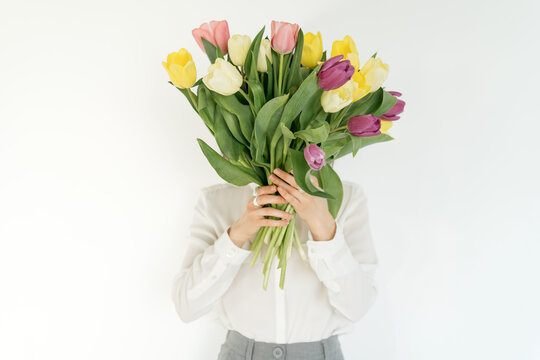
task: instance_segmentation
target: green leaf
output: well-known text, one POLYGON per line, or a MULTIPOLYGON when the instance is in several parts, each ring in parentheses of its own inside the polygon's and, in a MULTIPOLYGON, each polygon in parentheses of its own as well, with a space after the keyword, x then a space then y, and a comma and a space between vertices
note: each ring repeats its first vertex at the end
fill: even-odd
POLYGON ((228 161, 224 158, 201 139, 197 138, 200 147, 210 164, 221 178, 227 182, 239 186, 243 186, 253 182, 259 185, 263 185, 261 179, 245 167, 235 165, 228 161))
POLYGON ((301 80, 299 72, 300 68, 300 64, 302 55, 304 39, 302 29, 299 29, 295 49, 290 68, 291 68, 289 76, 287 78, 285 89, 286 92, 289 92, 289 89, 293 86, 299 86, 302 80, 301 80))
POLYGON ((319 170, 320 175, 320 179, 319 186, 325 189, 325 191, 333 196, 333 199, 327 199, 328 208, 333 217, 336 218, 337 215, 342 203, 343 197, 343 187, 342 182, 339 176, 331 166, 327 164, 319 170))
POLYGON ((288 139, 295 139, 296 137, 289 128, 288 128, 282 123, 280 123, 280 125, 282 132, 283 136, 288 139))
POLYGON ((267 65, 267 84, 266 97, 266 101, 268 101, 274 97, 273 95, 274 87, 273 88, 274 83, 273 66, 269 58, 265 55, 265 57, 267 65))
POLYGON ((217 50, 215 46, 209 41, 203 37, 201 37, 202 42, 207 56, 208 56, 210 63, 213 64, 218 56, 217 50))
POLYGON ((255 109, 257 113, 262 107, 266 101, 263 87, 258 79, 255 80, 248 80, 247 82, 249 90, 249 94, 248 94, 251 98, 253 102, 255 109))
POLYGON ((312 186, 308 186, 308 182, 306 180, 306 176, 308 176, 311 169, 307 163, 304 157, 303 152, 293 149, 289 149, 289 153, 291 157, 293 172, 294 177, 297 184, 307 193, 314 196, 317 196, 333 200, 334 196, 326 192, 318 190, 313 191, 313 184, 309 184, 312 186))
POLYGON ((257 152, 256 161, 264 161, 264 159, 270 159, 269 152, 266 152, 267 145, 279 123, 279 120, 282 114, 283 108, 289 97, 288 95, 284 95, 274 98, 265 104, 259 111, 255 120, 254 128, 257 145, 257 152))
POLYGON ((260 44, 263 34, 264 34, 265 26, 264 26, 255 37, 251 43, 248 49, 247 54, 253 53, 253 57, 247 55, 244 63, 244 68, 246 73, 251 81, 256 80, 253 78, 257 78, 257 62, 260 44))
POLYGON ((239 120, 240 128, 243 135, 245 139, 250 139, 253 129, 253 116, 249 106, 241 103, 240 102, 237 97, 233 95, 227 96, 214 92, 213 92, 212 96, 218 104, 228 111, 237 116, 239 120))
POLYGON ((307 102, 305 107, 301 112, 299 119, 299 129, 305 129, 308 125, 314 118, 317 113, 322 109, 321 100, 321 96, 324 90, 320 89, 316 91, 307 102))
POLYGON ((217 144, 221 151, 226 157, 237 163, 243 153, 246 152, 246 147, 235 138, 230 131, 225 121, 221 111, 217 111, 214 119, 215 135, 215 139, 217 144))
POLYGON ((393 107, 397 101, 397 97, 394 96, 384 90, 382 90, 382 94, 383 94, 381 103, 379 107, 371 113, 375 116, 380 117, 381 116, 393 107))
POLYGON ((326 140, 329 134, 330 128, 328 122, 323 122, 315 127, 307 129, 299 130, 294 133, 295 136, 301 138, 310 143, 320 143, 326 140))
POLYGON ((249 145, 248 140, 244 138, 241 130, 240 125, 238 118, 228 111, 222 107, 218 106, 219 111, 215 111, 221 113, 228 128, 232 136, 239 142, 247 146, 249 145))
POLYGON ((365 137, 361 137, 350 134, 352 142, 352 152, 353 158, 360 149, 366 146, 377 143, 382 142, 393 140, 393 137, 385 133, 381 133, 381 134, 373 136, 365 137))

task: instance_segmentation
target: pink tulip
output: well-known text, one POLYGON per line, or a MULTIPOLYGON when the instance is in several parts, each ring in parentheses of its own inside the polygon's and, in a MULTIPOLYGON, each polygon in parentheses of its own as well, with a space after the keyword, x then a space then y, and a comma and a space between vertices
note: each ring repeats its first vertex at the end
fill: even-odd
POLYGON ((381 124, 380 119, 370 114, 365 115, 360 115, 352 117, 348 120, 347 126, 350 133, 355 136, 364 137, 379 135, 381 133, 380 130, 381 124))
MULTIPOLYGON (((405 101, 401 100, 402 99, 397 99, 397 101, 393 107, 380 117, 383 120, 392 121, 397 120, 400 118, 399 114, 400 114, 404 111, 405 101)), ((402 95, 400 92, 393 91, 389 91, 390 94, 394 96, 399 97, 402 95)))
POLYGON ((203 52, 205 52, 204 46, 201 38, 204 38, 210 42, 215 46, 219 45, 219 47, 223 54, 227 54, 228 50, 228 40, 230 36, 228 24, 226 20, 220 21, 211 21, 208 23, 204 23, 198 28, 193 29, 192 33, 196 41, 203 52))
POLYGON ((281 54, 286 54, 292 52, 296 45, 299 28, 299 25, 285 22, 272 21, 271 26, 271 47, 277 52, 281 54))
POLYGON ((325 157, 325 153, 320 147, 315 144, 310 144, 304 148, 304 157, 311 169, 316 170, 320 170, 326 163, 325 157))

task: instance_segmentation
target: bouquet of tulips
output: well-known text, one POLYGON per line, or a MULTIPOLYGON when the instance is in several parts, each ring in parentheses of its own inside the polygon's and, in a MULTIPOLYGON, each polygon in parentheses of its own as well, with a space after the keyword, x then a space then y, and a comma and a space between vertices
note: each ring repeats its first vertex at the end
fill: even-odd
MULTIPOLYGON (((388 92, 381 87, 388 75, 389 67, 373 54, 360 69, 359 53, 351 36, 333 42, 330 59, 323 50, 321 33, 304 33, 297 24, 272 21, 270 39, 264 36, 264 26, 253 39, 246 35, 230 35, 227 20, 207 22, 192 31, 195 40, 208 57, 211 64, 206 75, 197 80, 196 67, 190 53, 184 48, 167 56, 167 61, 163 63, 173 85, 184 94, 213 136, 222 154, 216 151, 201 139, 197 140, 204 155, 220 177, 232 184, 242 187, 252 182, 261 186, 270 184, 268 177, 277 167, 292 172, 297 185, 308 194, 326 198, 329 211, 335 219, 341 204, 344 190, 340 178, 330 165, 335 160, 350 153, 354 157, 359 149, 368 145, 393 139, 387 132, 393 121, 397 120, 405 105, 398 92, 388 92), (316 177, 318 186, 311 181, 312 176, 316 177)), ((306 259, 293 218, 286 227, 261 227, 251 245, 253 266, 264 242, 268 247, 263 260, 263 289, 267 288, 270 268, 277 254, 279 260, 280 286, 283 290, 287 261, 294 245, 302 258, 306 259)), ((276 208, 295 214, 291 204, 270 204, 276 208)))

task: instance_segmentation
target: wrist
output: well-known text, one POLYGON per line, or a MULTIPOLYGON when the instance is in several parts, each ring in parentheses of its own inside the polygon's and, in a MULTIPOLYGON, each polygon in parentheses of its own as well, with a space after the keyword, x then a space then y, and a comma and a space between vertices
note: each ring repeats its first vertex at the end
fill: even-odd
POLYGON ((317 221, 313 221, 312 223, 308 225, 314 241, 329 241, 333 239, 335 235, 336 231, 337 225, 334 218, 330 215, 322 219, 317 221))
POLYGON ((227 230, 229 237, 234 244, 239 247, 242 248, 242 247, 246 240, 242 239, 244 238, 236 232, 233 223, 227 230))

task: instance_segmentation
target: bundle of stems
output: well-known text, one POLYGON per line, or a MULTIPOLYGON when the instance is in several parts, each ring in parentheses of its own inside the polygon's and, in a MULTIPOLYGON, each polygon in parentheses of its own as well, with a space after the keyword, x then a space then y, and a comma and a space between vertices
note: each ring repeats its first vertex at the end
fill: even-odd
POLYGON ((252 268, 261 253, 262 245, 266 244, 266 252, 262 258, 264 279, 263 282, 263 289, 267 291, 270 270, 275 258, 279 258, 279 262, 277 268, 281 269, 279 286, 283 290, 285 279, 286 269, 288 260, 291 255, 293 245, 296 247, 301 257, 305 260, 306 256, 303 248, 300 242, 296 225, 296 214, 291 204, 270 204, 275 208, 286 211, 294 216, 286 226, 265 226, 260 228, 249 249, 254 253, 250 265, 252 268))

